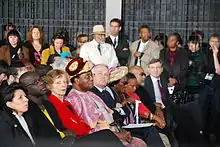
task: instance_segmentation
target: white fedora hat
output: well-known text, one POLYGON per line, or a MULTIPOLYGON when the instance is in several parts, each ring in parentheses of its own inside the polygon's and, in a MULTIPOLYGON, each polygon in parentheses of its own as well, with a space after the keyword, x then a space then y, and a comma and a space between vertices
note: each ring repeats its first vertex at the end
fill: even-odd
POLYGON ((93 35, 94 34, 106 34, 104 28, 104 26, 102 25, 94 25, 93 28, 93 30, 91 34, 93 35))

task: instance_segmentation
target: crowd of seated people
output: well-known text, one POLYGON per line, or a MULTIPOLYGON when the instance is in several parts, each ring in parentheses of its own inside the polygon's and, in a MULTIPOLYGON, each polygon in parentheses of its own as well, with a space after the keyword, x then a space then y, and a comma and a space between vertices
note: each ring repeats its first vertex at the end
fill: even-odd
POLYGON ((160 33, 151 40, 151 29, 147 24, 139 27, 139 38, 130 44, 121 32, 123 26, 119 19, 114 18, 109 22, 110 34, 107 37, 103 25, 94 25, 92 32, 82 33, 77 36, 75 48, 71 44, 69 35, 66 29, 61 29, 56 32, 51 40, 50 44, 46 43, 44 30, 39 26, 34 26, 29 29, 26 40, 21 40, 21 35, 14 25, 10 24, 5 26, 4 38, 1 42, 0 49, 0 146, 40 146, 74 146, 78 147, 89 146, 101 147, 106 146, 147 147, 186 147, 199 145, 203 147, 220 144, 220 131, 218 125, 220 121, 220 88, 220 36, 216 34, 210 36, 208 43, 203 42, 204 34, 200 31, 192 32, 185 44, 179 34, 175 32, 168 35, 160 33), (87 34, 92 34, 92 41, 87 34))

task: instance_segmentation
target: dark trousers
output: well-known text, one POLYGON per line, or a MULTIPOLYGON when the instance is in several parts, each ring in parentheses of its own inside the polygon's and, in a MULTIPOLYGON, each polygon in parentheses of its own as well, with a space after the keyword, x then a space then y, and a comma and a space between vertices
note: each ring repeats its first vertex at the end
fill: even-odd
POLYGON ((132 129, 128 129, 126 130, 130 131, 133 137, 136 137, 141 139, 144 140, 148 147, 164 147, 164 145, 157 130, 154 126, 150 126, 152 127, 136 128, 132 129))
POLYGON ((77 140, 75 142, 73 145, 73 147, 124 147, 124 146, 117 136, 115 136, 115 135, 112 131, 108 130, 103 130, 96 132, 84 137, 77 140))

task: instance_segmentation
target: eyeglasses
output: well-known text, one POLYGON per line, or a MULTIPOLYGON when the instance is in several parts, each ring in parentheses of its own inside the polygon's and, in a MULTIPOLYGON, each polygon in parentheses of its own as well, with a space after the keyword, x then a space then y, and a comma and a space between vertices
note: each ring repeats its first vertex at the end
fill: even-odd
POLYGON ((146 76, 147 75, 143 72, 139 74, 142 76, 146 76))
POLYGON ((134 85, 126 84, 125 87, 137 88, 136 87, 136 85, 134 85))
POLYGON ((43 83, 42 79, 37 79, 35 80, 31 83, 24 86, 28 87, 26 86, 30 86, 33 85, 31 86, 36 85, 38 86, 40 83, 43 83))

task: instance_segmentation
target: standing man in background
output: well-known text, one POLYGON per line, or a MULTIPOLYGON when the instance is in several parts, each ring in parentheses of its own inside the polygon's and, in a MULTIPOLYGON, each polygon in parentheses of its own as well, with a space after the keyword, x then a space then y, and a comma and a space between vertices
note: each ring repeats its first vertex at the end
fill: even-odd
POLYGON ((147 69, 148 64, 151 60, 155 58, 155 59, 159 58, 160 49, 158 45, 153 41, 151 39, 151 35, 149 26, 146 25, 142 25, 139 29, 139 33, 140 39, 132 43, 130 47, 131 53, 129 64, 129 66, 133 66, 133 65, 137 66, 141 66, 143 68, 145 73, 148 74, 147 69))
POLYGON ((110 36, 107 37, 105 41, 107 43, 111 44, 114 48, 120 64, 122 66, 126 66, 128 63, 128 59, 130 54, 129 45, 128 41, 126 40, 122 34, 120 34, 122 28, 122 24, 120 19, 116 18, 113 18, 110 22, 110 36))

